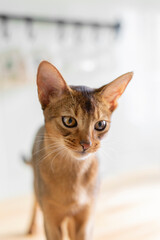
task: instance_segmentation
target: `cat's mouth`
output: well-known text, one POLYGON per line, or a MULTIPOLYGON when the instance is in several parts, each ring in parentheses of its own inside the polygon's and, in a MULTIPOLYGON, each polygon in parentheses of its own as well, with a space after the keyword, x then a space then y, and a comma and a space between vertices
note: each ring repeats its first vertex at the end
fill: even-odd
POLYGON ((74 149, 72 146, 72 148, 69 146, 67 146, 68 149, 70 153, 73 158, 81 160, 86 159, 88 158, 96 152, 96 150, 95 152, 92 148, 86 149, 80 149, 82 150, 78 149, 74 149))
POLYGON ((84 151, 77 151, 78 154, 84 156, 90 154, 88 152, 84 151))
POLYGON ((74 151, 73 154, 76 159, 81 160, 87 159, 91 154, 90 152, 82 151, 74 151))

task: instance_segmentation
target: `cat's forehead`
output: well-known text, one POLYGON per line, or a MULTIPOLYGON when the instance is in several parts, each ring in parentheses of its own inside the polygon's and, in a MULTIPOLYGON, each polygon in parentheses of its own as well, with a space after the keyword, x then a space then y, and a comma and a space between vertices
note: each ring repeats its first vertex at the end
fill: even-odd
POLYGON ((107 118, 108 114, 107 108, 104 105, 103 100, 102 102, 97 99, 95 95, 95 90, 91 88, 84 86, 70 86, 71 90, 67 94, 63 96, 63 98, 55 102, 51 102, 49 109, 50 114, 54 116, 59 116, 63 115, 77 117, 83 119, 89 119, 91 120, 104 118, 105 119, 107 118))
POLYGON ((73 96, 76 102, 75 107, 76 107, 75 112, 76 115, 78 113, 78 109, 80 109, 80 108, 85 112, 89 114, 93 114, 95 111, 95 107, 96 109, 97 104, 96 100, 94 96, 94 89, 84 86, 70 86, 73 91, 73 96))
POLYGON ((106 118, 108 115, 109 117, 108 112, 106 106, 104 106, 103 101, 99 101, 95 93, 95 89, 84 86, 70 86, 73 91, 73 93, 71 93, 74 103, 73 104, 73 108, 70 109, 73 111, 74 111, 75 116, 83 116, 84 118, 88 117, 94 119, 106 118))

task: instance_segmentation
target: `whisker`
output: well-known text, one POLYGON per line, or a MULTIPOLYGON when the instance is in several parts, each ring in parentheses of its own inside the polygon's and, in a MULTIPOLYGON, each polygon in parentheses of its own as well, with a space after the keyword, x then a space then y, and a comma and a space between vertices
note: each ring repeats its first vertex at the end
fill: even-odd
MULTIPOLYGON (((51 162, 51 171, 54 172, 53 167, 53 163, 55 158, 59 155, 65 152, 58 151, 58 152, 54 157, 51 162)), ((63 149, 62 147, 61 151, 63 149)))
POLYGON ((52 137, 45 137, 44 135, 42 139, 42 137, 36 137, 37 140, 42 140, 43 142, 44 139, 51 140, 56 138, 52 137))
POLYGON ((50 149, 55 146, 57 146, 53 143, 51 144, 46 147, 46 146, 35 152, 33 152, 32 156, 34 156, 38 153, 44 150, 45 149, 50 149))
MULTIPOLYGON (((48 152, 50 153, 47 152, 44 156, 43 154, 42 158, 38 159, 37 164, 39 164, 45 159, 54 153, 60 150, 61 149, 61 145, 59 148, 53 149, 53 151, 48 152)), ((46 148, 46 150, 47 150, 47 149, 46 148)))

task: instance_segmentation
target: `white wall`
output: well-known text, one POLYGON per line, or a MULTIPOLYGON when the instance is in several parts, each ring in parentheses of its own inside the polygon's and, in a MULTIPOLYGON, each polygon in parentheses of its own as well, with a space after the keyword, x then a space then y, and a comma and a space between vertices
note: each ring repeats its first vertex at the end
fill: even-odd
MULTIPOLYGON (((21 161, 21 154, 30 155, 34 134, 43 121, 42 113, 37 98, 37 93, 35 83, 37 62, 42 58, 50 60, 61 70, 63 75, 69 84, 80 84, 98 87, 112 80, 121 74, 133 70, 135 74, 133 80, 129 85, 119 102, 119 106, 113 115, 110 133, 104 142, 102 150, 99 152, 102 168, 101 173, 105 176, 144 168, 159 167, 160 161, 160 148, 159 144, 160 130, 160 111, 159 109, 160 97, 159 91, 160 87, 160 40, 160 20, 159 1, 137 1, 132 4, 128 1, 85 1, 78 2, 52 1, 15 1, 6 1, 1 4, 1 9, 10 12, 45 14, 60 16, 79 17, 104 20, 109 21, 116 19, 120 19, 122 23, 122 28, 118 38, 111 37, 105 46, 102 36, 102 42, 97 46, 93 44, 92 49, 88 52, 88 45, 75 43, 67 48, 65 42, 59 44, 53 39, 55 34, 42 38, 36 38, 32 41, 28 38, 22 37, 17 27, 11 29, 12 32, 16 31, 18 38, 14 38, 14 44, 18 46, 23 52, 23 57, 25 58, 27 79, 31 81, 21 86, 13 86, 9 89, 4 86, 0 91, 0 167, 0 198, 5 198, 28 192, 31 188, 32 176, 30 169, 23 165, 21 161), (38 57, 34 62, 32 53, 34 48, 38 49, 38 57)), ((4 42, 3 37, 1 34, 0 45, 0 53, 6 48, 13 47, 12 41, 4 42)), ((38 37, 39 32, 35 31, 38 37)))

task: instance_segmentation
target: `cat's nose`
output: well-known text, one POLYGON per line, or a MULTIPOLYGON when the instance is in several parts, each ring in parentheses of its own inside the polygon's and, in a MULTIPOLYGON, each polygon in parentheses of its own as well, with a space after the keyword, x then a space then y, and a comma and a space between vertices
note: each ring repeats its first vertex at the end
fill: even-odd
POLYGON ((90 148, 91 144, 92 144, 91 141, 81 141, 80 144, 82 147, 84 152, 85 151, 90 148))

